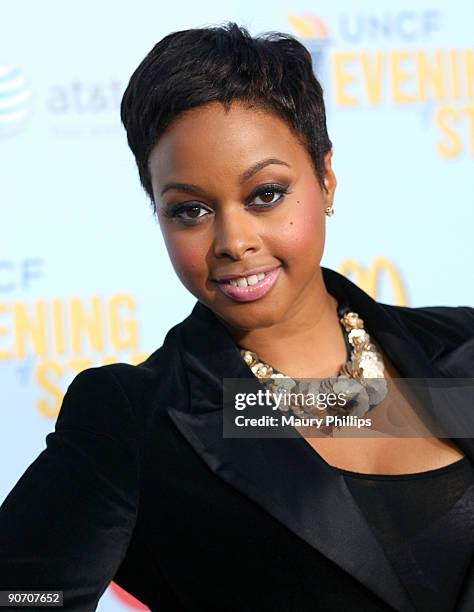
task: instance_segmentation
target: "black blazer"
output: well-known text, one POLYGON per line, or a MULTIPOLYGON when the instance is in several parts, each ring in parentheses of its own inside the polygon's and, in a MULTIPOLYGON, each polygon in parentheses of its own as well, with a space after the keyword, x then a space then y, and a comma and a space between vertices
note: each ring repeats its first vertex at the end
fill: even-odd
MULTIPOLYGON (((167 332, 163 345, 137 367, 121 363, 81 371, 68 388, 54 430, 46 436, 47 447, 27 469, 0 508, 0 590, 36 589, 64 591, 64 610, 93 611, 111 579, 156 611, 242 612, 387 611, 413 612, 412 604, 339 473, 325 468, 304 438, 242 439, 222 438, 222 378, 255 378, 243 361, 229 333, 209 309, 197 301, 190 315, 167 332)), ((380 304, 339 273, 322 268, 328 292, 352 305, 403 377, 474 377, 474 309, 469 307, 399 307, 380 304)), ((474 611, 474 564, 470 564, 456 612, 474 611)), ((470 461, 474 461, 474 439, 455 439, 470 461)))

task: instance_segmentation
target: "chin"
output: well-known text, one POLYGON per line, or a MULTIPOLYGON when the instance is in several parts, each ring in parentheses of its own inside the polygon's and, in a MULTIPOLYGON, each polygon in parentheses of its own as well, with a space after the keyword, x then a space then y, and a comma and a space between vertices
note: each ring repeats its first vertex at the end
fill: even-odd
POLYGON ((262 328, 271 327, 280 321, 282 317, 280 311, 275 309, 275 304, 270 300, 263 302, 261 299, 249 302, 234 302, 225 307, 215 304, 209 306, 217 316, 233 327, 244 330, 249 331, 262 328))

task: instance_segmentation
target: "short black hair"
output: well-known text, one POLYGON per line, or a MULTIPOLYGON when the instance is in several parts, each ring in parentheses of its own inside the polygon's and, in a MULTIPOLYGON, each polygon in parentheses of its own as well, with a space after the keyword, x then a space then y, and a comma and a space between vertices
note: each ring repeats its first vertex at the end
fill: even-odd
POLYGON ((142 186, 150 198, 156 212, 148 163, 149 155, 162 133, 180 113, 195 107, 215 101, 221 102, 227 110, 234 100, 273 112, 281 117, 306 148, 312 160, 319 183, 324 190, 324 154, 333 148, 327 132, 326 117, 322 88, 314 73, 310 53, 299 41, 289 34, 271 31, 252 37, 246 28, 228 21, 223 25, 182 30, 168 34, 153 47, 133 73, 121 101, 121 120, 126 130, 128 143, 135 157, 142 186))

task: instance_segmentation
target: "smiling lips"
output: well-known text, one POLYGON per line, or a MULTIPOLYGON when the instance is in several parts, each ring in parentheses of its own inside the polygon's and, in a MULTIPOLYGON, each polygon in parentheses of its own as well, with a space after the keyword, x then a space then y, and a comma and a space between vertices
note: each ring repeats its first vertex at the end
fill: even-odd
POLYGON ((217 285, 222 292, 227 296, 237 301, 252 301, 260 298, 270 291, 279 276, 281 266, 267 272, 260 272, 257 274, 235 278, 223 281, 218 281, 217 285))

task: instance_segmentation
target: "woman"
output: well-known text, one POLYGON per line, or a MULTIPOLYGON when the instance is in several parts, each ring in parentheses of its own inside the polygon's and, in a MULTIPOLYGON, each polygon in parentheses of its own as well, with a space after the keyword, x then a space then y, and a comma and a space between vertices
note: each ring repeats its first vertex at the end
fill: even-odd
POLYGON ((56 424, 45 449, 23 475, 0 508, 0 589, 62 589, 66 610, 92 610, 112 579, 154 610, 276 611, 474 610, 473 534, 474 530, 473 472, 474 446, 471 438, 305 436, 295 427, 293 437, 223 437, 223 379, 239 379, 255 390, 274 379, 258 380, 254 373, 264 371, 289 377, 333 380, 343 371, 357 383, 353 357, 358 347, 343 321, 364 332, 366 354, 381 378, 473 377, 474 309, 467 307, 405 308, 380 304, 340 274, 321 267, 326 217, 332 214, 336 184, 321 88, 313 74, 309 53, 292 37, 277 33, 252 39, 246 30, 231 23, 226 26, 178 31, 158 42, 134 73, 122 100, 121 114, 144 188, 151 199, 175 272, 197 301, 190 315, 167 332, 163 345, 139 366, 116 364, 85 370, 69 386, 56 424))

